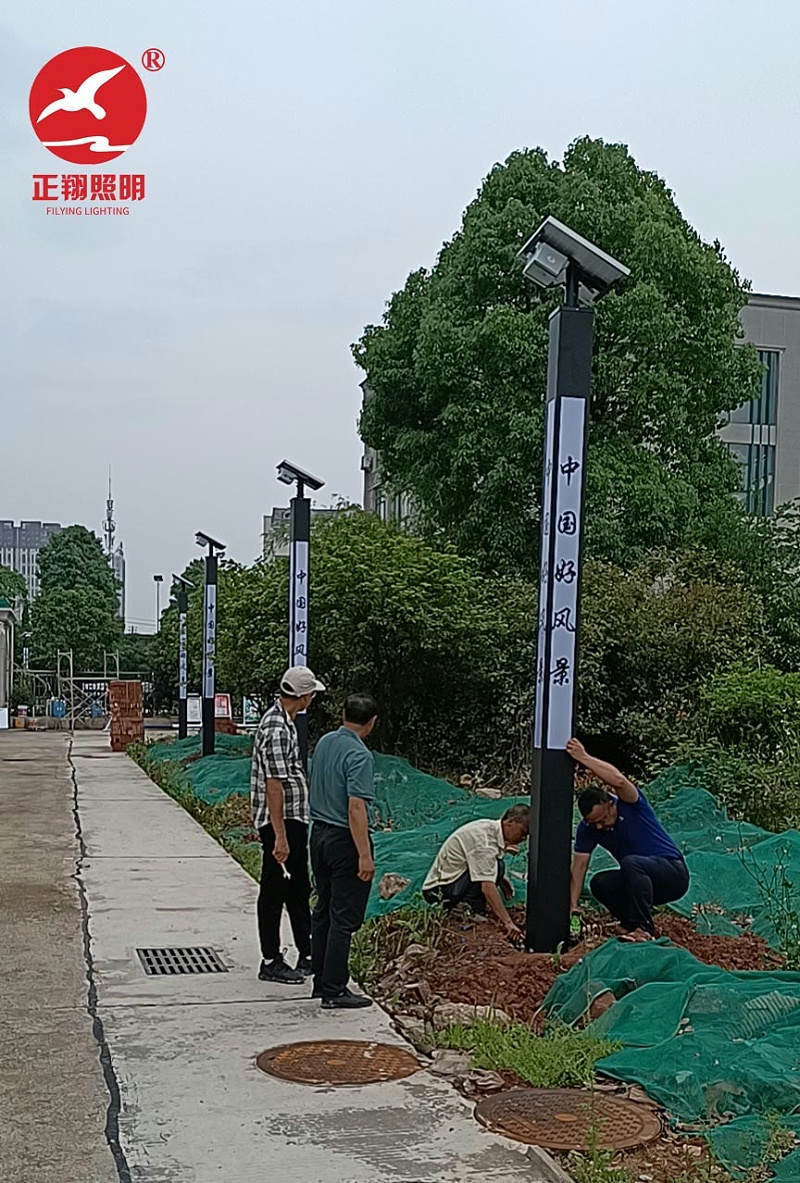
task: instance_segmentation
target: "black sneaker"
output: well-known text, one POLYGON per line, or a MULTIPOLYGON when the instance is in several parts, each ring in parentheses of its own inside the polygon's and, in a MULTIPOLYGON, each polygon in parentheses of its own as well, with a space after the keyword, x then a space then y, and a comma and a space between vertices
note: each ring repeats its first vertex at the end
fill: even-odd
POLYGON ((298 961, 296 968, 297 972, 302 974, 306 978, 313 974, 312 962, 310 957, 301 957, 298 961))
POLYGON ((292 969, 284 960, 282 956, 278 956, 271 962, 262 961, 258 975, 259 980, 289 985, 299 985, 304 984, 305 978, 303 974, 292 969))
POLYGON ((321 1003, 322 1009, 359 1009, 371 1007, 374 1003, 371 999, 362 995, 355 994, 346 988, 342 994, 332 997, 327 998, 323 997, 321 1003))

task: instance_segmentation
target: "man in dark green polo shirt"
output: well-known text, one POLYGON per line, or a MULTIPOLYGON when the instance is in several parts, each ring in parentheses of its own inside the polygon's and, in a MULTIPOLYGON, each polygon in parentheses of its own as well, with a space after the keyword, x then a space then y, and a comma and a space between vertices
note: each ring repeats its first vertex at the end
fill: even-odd
POLYGON ((374 759, 364 741, 373 729, 377 718, 377 704, 370 694, 352 694, 345 700, 343 726, 319 740, 313 755, 310 794, 311 832, 311 860, 318 898, 312 919, 312 963, 314 978, 313 997, 320 997, 324 1009, 355 1009, 371 1005, 371 1000, 348 990, 350 940, 363 923, 375 869, 370 831, 370 813, 374 796, 374 759))

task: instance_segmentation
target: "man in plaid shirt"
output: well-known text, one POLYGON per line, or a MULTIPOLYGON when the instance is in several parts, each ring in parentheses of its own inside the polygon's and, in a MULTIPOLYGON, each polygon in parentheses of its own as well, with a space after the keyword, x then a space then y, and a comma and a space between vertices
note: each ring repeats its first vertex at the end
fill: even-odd
POLYGON ((279 698, 262 718, 255 737, 251 775, 251 805, 254 825, 259 834, 263 850, 261 879, 257 910, 262 960, 258 976, 260 980, 300 985, 311 972, 310 907, 310 884, 308 866, 308 787, 300 753, 294 718, 310 706, 316 693, 326 689, 306 666, 297 666, 286 671, 281 680, 279 698), (284 905, 287 910, 299 957, 296 969, 292 969, 283 958, 280 941, 280 928, 284 905))

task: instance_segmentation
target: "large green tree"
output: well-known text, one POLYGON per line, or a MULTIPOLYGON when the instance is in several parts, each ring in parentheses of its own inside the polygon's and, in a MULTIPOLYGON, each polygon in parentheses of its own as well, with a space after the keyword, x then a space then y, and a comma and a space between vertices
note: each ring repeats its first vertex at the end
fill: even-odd
POLYGON ((40 668, 55 668, 58 653, 72 650, 75 672, 96 672, 103 669, 103 655, 116 649, 121 636, 121 624, 109 604, 107 596, 95 588, 83 587, 73 589, 55 588, 36 597, 30 611, 32 664, 40 668))
POLYGON ((6 599, 12 606, 19 600, 25 600, 27 596, 27 586, 24 576, 4 566, 0 566, 0 598, 6 599))
POLYGON ((115 603, 117 599, 117 587, 115 578, 100 541, 94 533, 80 525, 72 525, 53 536, 38 555, 39 585, 40 595, 58 589, 68 589, 91 588, 106 595, 115 603))
POLYGON ((584 138, 571 145, 561 166, 539 150, 518 151, 490 172, 453 238, 445 244, 433 269, 415 271, 390 301, 381 326, 368 326, 353 352, 374 393, 361 416, 364 439, 379 450, 385 479, 414 498, 421 529, 443 536, 491 570, 531 572, 536 562, 548 319, 561 294, 537 292, 522 277, 517 251, 543 217, 554 215, 630 266, 631 278, 600 301, 596 313, 588 478, 588 555, 625 565, 653 546, 674 547, 690 542, 705 529, 710 507, 725 499, 725 532, 738 527, 741 518, 729 495, 738 480, 734 464, 713 434, 723 413, 752 397, 760 375, 756 353, 742 344, 738 315, 746 300, 745 287, 717 244, 704 243, 683 217, 663 180, 638 166, 625 147, 584 138))
POLYGON ((103 653, 116 649, 123 635, 123 624, 118 614, 117 584, 99 539, 83 526, 73 525, 54 536, 39 553, 39 592, 30 610, 31 651, 37 665, 53 668, 59 652, 72 650, 76 671, 95 671, 103 668, 103 653))

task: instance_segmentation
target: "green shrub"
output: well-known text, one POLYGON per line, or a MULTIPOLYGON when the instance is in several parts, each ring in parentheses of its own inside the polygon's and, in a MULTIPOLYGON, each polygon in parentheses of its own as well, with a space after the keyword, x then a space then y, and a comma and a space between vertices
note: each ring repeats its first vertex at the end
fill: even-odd
POLYGON ((700 688, 695 726, 701 738, 767 761, 776 761, 787 756, 796 757, 800 747, 800 673, 783 673, 770 665, 759 668, 737 663, 712 675, 700 688))

